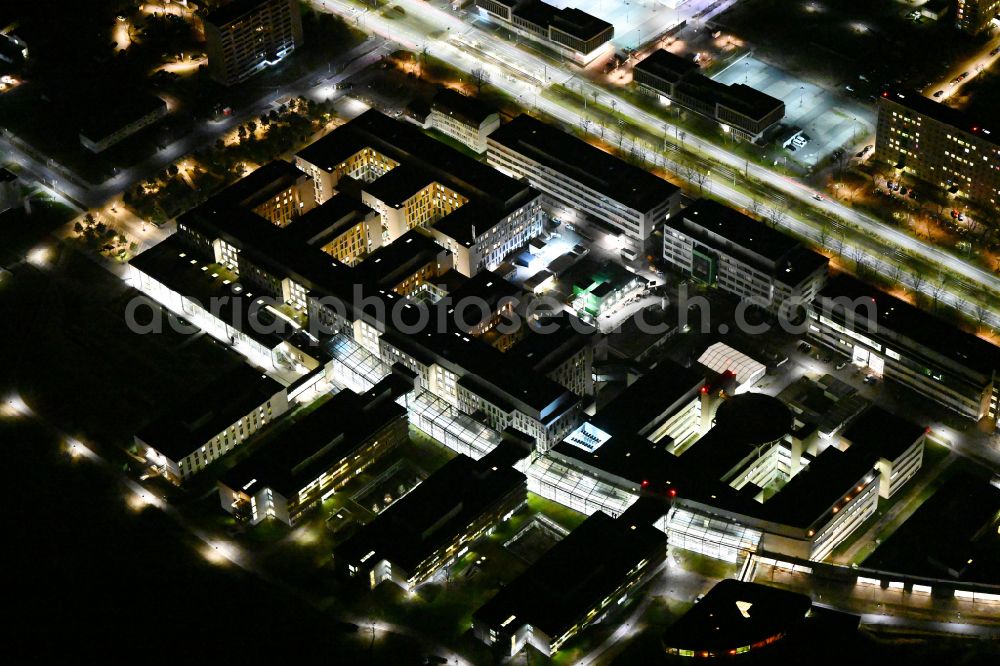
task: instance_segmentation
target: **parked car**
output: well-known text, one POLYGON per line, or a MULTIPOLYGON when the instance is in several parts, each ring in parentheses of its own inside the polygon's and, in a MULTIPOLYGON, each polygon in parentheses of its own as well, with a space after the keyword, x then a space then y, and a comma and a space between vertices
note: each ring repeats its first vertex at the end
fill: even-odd
POLYGON ((835 369, 839 371, 840 370, 844 369, 848 364, 848 360, 842 360, 842 361, 838 363, 835 367, 835 369))
POLYGON ((939 98, 944 95, 944 90, 937 90, 933 95, 934 98, 939 98))

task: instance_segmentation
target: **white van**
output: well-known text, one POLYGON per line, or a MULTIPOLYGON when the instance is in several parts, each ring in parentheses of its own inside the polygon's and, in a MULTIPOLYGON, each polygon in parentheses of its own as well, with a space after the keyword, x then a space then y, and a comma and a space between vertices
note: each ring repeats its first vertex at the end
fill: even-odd
POLYGON ((621 253, 622 257, 628 261, 633 261, 638 257, 638 253, 634 249, 630 247, 626 247, 621 249, 621 253))

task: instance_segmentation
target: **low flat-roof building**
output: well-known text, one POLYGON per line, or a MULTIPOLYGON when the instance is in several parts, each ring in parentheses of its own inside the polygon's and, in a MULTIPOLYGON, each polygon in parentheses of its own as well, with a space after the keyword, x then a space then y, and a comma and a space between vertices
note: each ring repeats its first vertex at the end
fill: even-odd
POLYGON ((581 65, 586 65, 610 49, 610 41, 614 35, 614 25, 577 8, 567 7, 559 8, 539 0, 476 0, 476 5, 486 16, 502 22, 510 29, 517 33, 542 42, 581 65))
POLYGON ((450 88, 445 88, 434 96, 427 119, 427 126, 440 132, 460 142, 480 154, 485 153, 487 149, 486 137, 500 126, 500 116, 497 110, 474 97, 464 95, 450 88))
POLYGON ((161 416, 140 430, 134 437, 135 444, 150 466, 170 481, 179 484, 244 442, 260 429, 288 410, 286 388, 248 365, 242 365, 219 377, 208 386, 192 395, 176 408, 161 416))
POLYGON ((268 517, 293 525, 306 511, 408 439, 408 423, 406 409, 394 401, 398 396, 412 389, 412 383, 397 375, 391 375, 363 395, 344 389, 266 445, 257 449, 225 474, 218 482, 220 502, 225 510, 255 525, 268 517))
POLYGON ((523 113, 491 134, 488 140, 488 163, 506 173, 526 181, 549 198, 551 207, 563 207, 580 212, 623 234, 623 238, 636 254, 642 254, 654 229, 671 214, 676 212, 680 204, 680 188, 642 169, 636 167, 553 126, 523 113))
POLYGON ((337 548, 334 557, 338 567, 352 577, 363 577, 373 588, 387 579, 409 590, 433 576, 441 567, 449 565, 478 539, 491 531, 499 523, 507 520, 526 500, 526 476, 500 461, 502 445, 478 461, 461 454, 451 460, 411 491, 386 509, 337 548))
POLYGON ((656 574, 666 558, 667 536, 646 522, 634 520, 627 513, 616 519, 598 511, 550 549, 523 574, 500 590, 473 614, 473 635, 505 655, 517 654, 528 642, 547 656, 554 654, 569 639, 591 624, 612 613, 656 574))
POLYGON ((826 346, 848 357, 857 365, 878 376, 896 381, 972 420, 988 419, 995 426, 1000 389, 996 376, 1000 369, 1000 348, 908 303, 844 274, 834 278, 818 293, 810 312, 809 336, 826 346))
POLYGON ((90 108, 81 114, 82 121, 79 130, 80 143, 89 150, 95 153, 100 153, 128 137, 156 122, 167 115, 168 109, 166 102, 158 96, 133 90, 126 92, 115 91, 113 104, 101 104, 99 110, 90 108))
POLYGON ((722 289, 774 313, 782 313, 790 317, 809 304, 826 280, 828 259, 804 246, 793 238, 722 204, 706 199, 700 199, 666 221, 663 237, 663 259, 685 274, 722 289))
POLYGON ((728 579, 717 583, 689 610, 666 630, 661 639, 667 654, 685 657, 720 658, 742 654, 771 645, 799 627, 804 622, 812 604, 811 599, 805 595, 755 583, 728 579))
POLYGON ((666 104, 677 104, 701 116, 718 122, 722 129, 740 139, 755 141, 785 116, 785 102, 743 84, 721 84, 700 73, 698 65, 692 61, 660 48, 636 64, 633 71, 635 81, 643 91, 656 95, 666 104))

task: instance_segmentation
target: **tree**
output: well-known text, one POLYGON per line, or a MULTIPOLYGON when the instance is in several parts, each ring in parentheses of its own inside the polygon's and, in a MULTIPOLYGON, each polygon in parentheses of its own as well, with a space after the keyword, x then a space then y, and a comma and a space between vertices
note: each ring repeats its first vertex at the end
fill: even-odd
POLYGON ((888 263, 887 275, 893 284, 903 284, 904 273, 903 268, 895 262, 888 263))
POLYGON ((826 248, 830 237, 829 230, 829 226, 828 221, 824 218, 821 222, 819 231, 818 240, 821 248, 826 248))
POLYGON ((768 211, 767 219, 772 227, 777 227, 784 222, 788 215, 787 208, 779 204, 774 204, 768 211))
POLYGON ((935 310, 937 310, 941 296, 945 290, 948 282, 948 277, 944 273, 931 285, 931 294, 933 301, 933 306, 935 310))
POLYGON ((863 247, 855 246, 850 253, 850 259, 854 261, 856 266, 856 272, 859 278, 864 278, 868 271, 868 256, 863 247))
POLYGON ((74 230, 77 234, 82 234, 84 230, 84 226, 79 220, 75 222, 74 227, 73 226, 74 230))
POLYGON ((179 170, 176 164, 170 164, 166 169, 167 175, 172 178, 178 174, 179 170))
POLYGON ((480 94, 482 89, 483 85, 489 83, 490 79, 489 72, 481 67, 473 69, 470 73, 471 81, 476 88, 477 94, 480 94))
POLYGON ((980 302, 975 307, 974 311, 979 328, 983 329, 987 328, 987 323, 990 312, 988 308, 980 302))

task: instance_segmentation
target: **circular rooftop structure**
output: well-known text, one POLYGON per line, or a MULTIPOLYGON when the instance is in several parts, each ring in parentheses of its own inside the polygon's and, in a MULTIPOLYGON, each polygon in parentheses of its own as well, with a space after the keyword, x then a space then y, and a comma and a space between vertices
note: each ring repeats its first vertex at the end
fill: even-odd
POLYGON ((762 393, 744 393, 726 399, 719 405, 715 417, 715 426, 750 445, 756 446, 766 444, 780 439, 791 431, 793 420, 792 411, 779 399, 762 393))

